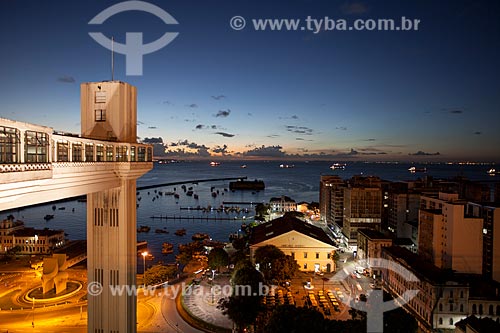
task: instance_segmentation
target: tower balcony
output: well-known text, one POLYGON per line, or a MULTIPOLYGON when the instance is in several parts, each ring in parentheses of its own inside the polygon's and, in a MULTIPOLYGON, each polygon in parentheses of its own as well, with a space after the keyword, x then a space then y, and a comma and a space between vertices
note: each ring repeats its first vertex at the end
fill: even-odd
POLYGON ((135 143, 91 139, 72 134, 54 132, 51 128, 0 118, 0 211, 8 209, 82 195, 120 186, 120 181, 124 179, 136 179, 152 169, 153 149, 151 145, 135 143))

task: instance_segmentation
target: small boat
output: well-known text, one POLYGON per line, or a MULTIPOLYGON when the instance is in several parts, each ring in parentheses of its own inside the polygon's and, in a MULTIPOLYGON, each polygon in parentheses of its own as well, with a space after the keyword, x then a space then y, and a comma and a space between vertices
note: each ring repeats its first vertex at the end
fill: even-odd
POLYGON ((164 242, 162 245, 162 254, 169 254, 174 252, 174 245, 171 243, 164 242))
POLYGON ((179 229, 175 231, 175 235, 180 236, 182 236, 186 235, 186 229, 182 228, 184 229, 179 229))
POLYGON ((344 163, 335 163, 330 166, 330 169, 335 170, 345 170, 346 166, 346 164, 344 163))
POLYGON ((64 210, 67 208, 63 207, 59 207, 58 210, 64 210))
POLYGON ((141 225, 137 230, 137 232, 149 232, 151 228, 152 227, 141 225))
POLYGON ((414 166, 411 167, 407 170, 411 172, 412 173, 421 172, 425 172, 428 170, 424 167, 425 168, 417 168, 414 166))
POLYGON ((289 168, 293 168, 296 166, 292 164, 291 165, 287 164, 280 164, 280 166, 278 167, 287 169, 289 168))
POLYGON ((487 171, 488 174, 492 176, 500 174, 500 171, 496 171, 496 169, 495 168, 491 168, 491 169, 487 171))
POLYGON ((210 164, 211 167, 219 166, 220 164, 220 162, 217 162, 214 161, 210 162, 210 164))
POLYGON ((201 241, 205 239, 210 239, 210 236, 208 234, 204 233, 196 233, 192 236, 192 240, 197 241, 201 241))
POLYGON ((168 234, 169 232, 169 231, 162 229, 155 229, 155 233, 159 233, 168 234))
POLYGON ((48 214, 44 216, 44 218, 47 222, 48 221, 54 218, 54 215, 50 215, 48 214))
POLYGON ((240 168, 247 168, 247 165, 245 164, 243 165, 241 165, 240 168))

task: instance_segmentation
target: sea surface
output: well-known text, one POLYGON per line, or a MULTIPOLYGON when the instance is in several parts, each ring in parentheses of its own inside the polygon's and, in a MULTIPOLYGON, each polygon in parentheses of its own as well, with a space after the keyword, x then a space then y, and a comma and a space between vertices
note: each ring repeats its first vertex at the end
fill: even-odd
MULTIPOLYGON (((490 176, 485 172, 495 166, 489 165, 426 164, 382 163, 366 163, 360 162, 348 163, 345 170, 330 170, 331 162, 241 161, 221 161, 220 165, 213 167, 207 161, 161 164, 155 163, 153 170, 138 180, 137 187, 185 181, 186 189, 192 188, 198 199, 185 194, 181 184, 138 190, 137 201, 137 227, 142 225, 152 227, 149 232, 138 233, 138 240, 148 240, 148 251, 154 255, 154 261, 173 262, 176 254, 161 255, 161 246, 163 242, 173 243, 177 252, 177 244, 190 242, 192 234, 200 232, 209 234, 212 239, 227 242, 229 234, 239 232, 240 226, 255 214, 248 203, 268 202, 271 197, 288 196, 298 202, 303 201, 310 202, 319 200, 319 183, 321 175, 336 174, 346 179, 356 175, 373 175, 389 181, 410 180, 425 176, 432 176, 436 178, 450 178, 456 176, 464 176, 472 180, 487 181, 500 180, 500 176, 490 176), (229 191, 229 181, 193 182, 197 180, 227 178, 245 177, 249 180, 257 179, 265 181, 266 189, 261 191, 229 191), (408 168, 413 165, 428 170, 424 173, 409 173, 408 168), (223 203, 225 207, 235 207, 233 212, 216 211, 223 203), (188 233, 184 236, 177 236, 173 232, 184 227, 188 233), (172 195, 166 195, 165 192, 176 192, 181 196, 177 199, 172 195), (156 229, 168 230, 169 234, 155 233, 156 229), (281 168, 280 164, 288 164, 290 168, 281 168), (190 219, 178 219, 178 217, 187 217, 190 219), (216 197, 212 197, 212 192, 217 193, 216 197), (188 210, 189 207, 201 210, 188 210), (205 213, 201 208, 207 208, 205 213), (159 191, 165 193, 160 196, 159 191), (233 204, 227 202, 239 202, 233 204)), ((62 203, 54 203, 11 211, 0 212, 3 218, 10 214, 25 222, 27 227, 59 229, 64 229, 68 240, 86 239, 86 203, 74 200, 62 203), (44 216, 48 214, 54 215, 53 220, 45 221, 44 216)), ((142 259, 137 262, 142 265, 142 259)))

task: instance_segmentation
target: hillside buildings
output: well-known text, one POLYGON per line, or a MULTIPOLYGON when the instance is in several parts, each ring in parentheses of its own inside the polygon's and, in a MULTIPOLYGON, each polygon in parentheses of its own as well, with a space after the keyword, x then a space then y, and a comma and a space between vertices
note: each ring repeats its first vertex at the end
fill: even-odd
POLYGON ((63 230, 51 230, 47 228, 43 229, 25 228, 23 221, 14 221, 14 219, 9 218, 0 222, 0 253, 7 253, 14 250, 18 254, 49 254, 55 249, 61 247, 65 244, 65 236, 63 230))

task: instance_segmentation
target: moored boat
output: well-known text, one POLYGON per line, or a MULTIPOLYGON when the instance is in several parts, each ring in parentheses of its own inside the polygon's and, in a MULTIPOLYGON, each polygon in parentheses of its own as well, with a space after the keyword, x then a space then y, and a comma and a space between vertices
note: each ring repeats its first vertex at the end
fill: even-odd
POLYGON ((186 229, 182 228, 183 229, 179 229, 175 231, 175 235, 179 236, 183 236, 186 235, 187 231, 186 233, 186 229))
POLYGON ((152 227, 141 225, 137 230, 137 232, 149 232, 151 228, 152 227))
POLYGON ((208 239, 211 237, 208 234, 204 233, 196 233, 192 236, 192 240, 198 241, 206 239, 208 239))
POLYGON ((243 180, 237 180, 239 181, 229 183, 229 189, 232 190, 264 190, 265 188, 265 183, 261 180, 255 180, 251 181, 243 180))
POLYGON ((164 242, 162 245, 162 254, 169 254, 174 252, 174 245, 172 243, 164 242))

